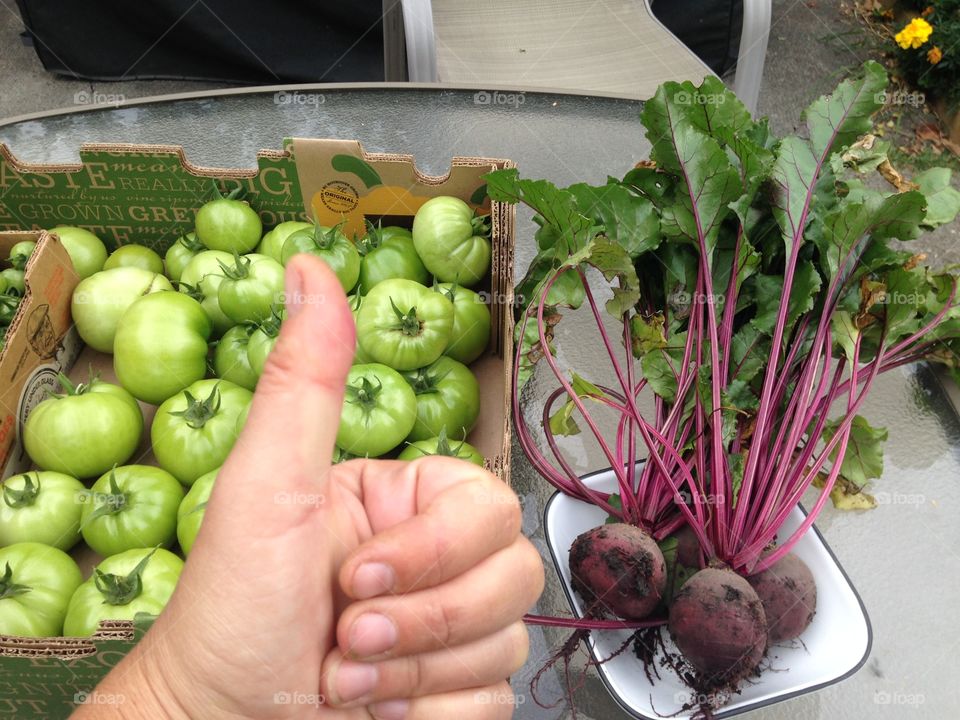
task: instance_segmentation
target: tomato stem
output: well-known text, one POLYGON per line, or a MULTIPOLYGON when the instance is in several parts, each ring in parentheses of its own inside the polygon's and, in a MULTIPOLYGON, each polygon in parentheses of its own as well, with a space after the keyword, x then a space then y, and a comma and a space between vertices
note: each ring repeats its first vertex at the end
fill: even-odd
POLYGON ((31 587, 25 585, 14 583, 12 577, 12 569, 8 561, 5 566, 5 570, 3 575, 0 579, 0 600, 18 595, 24 594, 31 591, 31 587))
POLYGON ((40 488, 39 477, 35 482, 29 474, 26 473, 22 475, 25 484, 21 490, 16 490, 9 485, 9 481, 3 485, 3 499, 5 504, 12 509, 16 509, 31 506, 34 504, 40 492, 40 488))
POLYGON ((156 550, 156 547, 147 555, 125 576, 103 573, 100 569, 95 569, 94 581, 97 589, 104 597, 104 603, 116 606, 127 605, 142 594, 143 589, 142 574, 156 550))
POLYGON ((375 387, 368 377, 362 376, 359 383, 346 386, 346 401, 359 405, 366 414, 376 407, 376 396, 382 391, 382 384, 378 377, 376 386, 375 387))
POLYGON ((221 396, 219 390, 219 382, 212 389, 208 397, 201 401, 196 399, 189 391, 183 390, 187 403, 187 409, 180 411, 169 411, 170 415, 183 418, 191 429, 202 429, 207 422, 218 414, 221 406, 221 396))

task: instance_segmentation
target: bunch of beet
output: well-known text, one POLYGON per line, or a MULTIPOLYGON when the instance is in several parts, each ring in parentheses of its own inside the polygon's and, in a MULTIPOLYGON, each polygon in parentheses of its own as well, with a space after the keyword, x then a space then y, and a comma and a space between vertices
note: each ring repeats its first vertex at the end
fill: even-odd
POLYGON ((619 180, 557 188, 545 180, 522 180, 514 168, 486 176, 491 199, 528 205, 535 213, 537 254, 517 290, 520 303, 513 370, 513 412, 517 438, 534 468, 561 492, 605 511, 610 522, 580 535, 569 551, 570 575, 589 617, 577 619, 529 617, 527 621, 576 628, 578 633, 665 625, 695 675, 696 689, 731 689, 757 669, 769 645, 799 638, 816 613, 817 589, 811 570, 792 552, 834 492, 854 492, 882 469, 882 433, 858 414, 879 373, 927 358, 960 367, 960 327, 955 274, 933 272, 893 240, 910 240, 960 213, 960 194, 928 175, 881 192, 859 177, 880 167, 884 179, 898 180, 881 143, 869 133, 887 81, 883 67, 868 62, 859 74, 807 109, 805 134, 778 139, 714 78, 700 85, 665 83, 641 113, 652 155, 619 180), (605 385, 591 381, 557 360, 557 327, 572 310, 593 319, 614 380, 605 385), (563 451, 561 437, 581 434, 586 427, 616 478, 615 493, 587 487, 563 451), (557 384, 539 413, 520 406, 524 386, 544 364, 557 384), (783 532, 787 518, 814 481, 821 492, 796 530, 783 532), (614 419, 615 437, 601 431, 600 413, 614 419), (605 304, 593 292, 602 276, 605 304))

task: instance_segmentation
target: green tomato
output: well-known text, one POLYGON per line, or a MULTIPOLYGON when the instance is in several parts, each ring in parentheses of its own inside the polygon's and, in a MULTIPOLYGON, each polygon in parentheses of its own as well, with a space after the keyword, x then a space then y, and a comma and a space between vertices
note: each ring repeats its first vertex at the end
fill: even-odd
POLYGON ((219 198, 203 205, 197 213, 195 221, 195 231, 197 239, 209 249, 231 253, 236 252, 242 254, 252 251, 261 240, 262 224, 258 214, 245 202, 236 199, 219 198))
POLYGON ((417 406, 417 421, 407 439, 415 441, 437 437, 445 427, 451 437, 462 439, 473 429, 479 416, 480 404, 480 393, 479 384, 471 371, 464 365, 446 356, 442 356, 428 367, 404 373, 404 377, 416 394, 417 406))
POLYGON ((139 399, 157 405, 206 375, 208 344, 212 324, 200 303, 187 295, 177 292, 166 291, 147 295, 136 300, 122 317, 118 325, 114 343, 114 368, 122 386, 139 399))
POLYGON ((66 474, 49 471, 33 471, 8 478, 2 482, 2 502, 0 506, 0 547, 21 542, 37 542, 53 546, 65 551, 73 547, 80 539, 80 521, 85 488, 79 480, 66 474))
POLYGON ((462 459, 482 467, 484 463, 484 458, 475 447, 463 441, 452 444, 448 441, 445 432, 441 431, 440 436, 411 443, 399 454, 398 459, 408 461, 427 456, 446 456, 462 459))
POLYGON ((131 457, 139 443, 143 429, 143 417, 139 406, 129 392, 123 388, 94 378, 89 383, 74 385, 62 374, 59 378, 65 393, 52 396, 38 404, 29 414, 23 428, 23 443, 28 455, 39 468, 62 473, 79 478, 95 477, 117 464, 121 464, 131 457))
POLYGON ((245 257, 236 256, 233 263, 222 267, 224 278, 218 289, 218 300, 221 311, 235 323, 259 322, 270 316, 273 306, 283 302, 284 292, 284 268, 280 263, 264 255, 250 255, 245 257))
POLYGON ((27 262, 34 252, 36 245, 35 241, 26 240, 15 243, 11 249, 8 260, 12 264, 13 268, 20 270, 24 269, 27 262))
POLYGON ((179 543, 184 555, 189 555, 200 528, 219 468, 217 468, 200 476, 191 487, 180 504, 177 514, 177 535, 179 543))
POLYGON ((74 637, 89 636, 95 633, 102 620, 134 620, 138 613, 160 615, 173 593, 183 568, 183 561, 171 552, 161 548, 138 548, 108 557, 95 568, 92 576, 78 587, 69 602, 63 625, 64 635, 74 637))
POLYGON ((71 597, 82 582, 82 575, 76 562, 60 549, 36 542, 21 542, 0 549, 0 635, 28 637, 55 637, 60 635, 71 597))
POLYGON ((432 288, 443 294, 451 300, 454 306, 454 319, 450 343, 443 353, 467 365, 482 355, 489 342, 491 323, 490 310, 480 294, 452 283, 443 283, 432 288))
POLYGON ((205 250, 205 246, 197 240, 194 231, 180 237, 165 253, 164 262, 167 277, 174 282, 180 282, 183 271, 189 263, 196 255, 205 250))
POLYGON ((5 292, 23 296, 25 292, 25 273, 23 270, 14 268, 7 268, 0 271, 0 276, 6 282, 7 286, 4 291, 5 292))
POLYGON ((429 275, 415 249, 410 231, 399 227, 376 228, 368 220, 366 236, 357 241, 357 248, 361 258, 358 286, 358 292, 365 293, 382 281, 395 278, 403 278, 426 285, 429 280, 429 275))
POLYGON ((96 235, 82 228, 70 226, 56 226, 50 232, 57 235, 67 252, 78 275, 82 279, 102 270, 107 258, 107 251, 105 245, 96 235))
POLYGON ((360 345, 373 360, 399 370, 410 370, 428 365, 440 357, 449 344, 454 318, 453 304, 444 296, 410 280, 393 279, 381 282, 366 295, 357 315, 357 332, 360 345))
POLYGON ((352 366, 347 377, 344 402, 336 442, 340 449, 356 456, 376 457, 388 452, 397 446, 412 430, 417 419, 416 398, 413 391, 400 374, 385 365, 374 363, 352 366))
POLYGON ((182 487, 172 475, 158 467, 142 465, 127 465, 111 469, 94 483, 83 506, 81 521, 81 532, 85 541, 94 551, 103 556, 115 555, 133 548, 167 547, 172 544, 176 530, 176 512, 184 493, 182 487))
POLYGON ((153 450, 159 465, 171 473, 183 484, 190 485, 201 475, 223 464, 237 439, 237 419, 241 411, 251 402, 252 392, 225 380, 207 379, 195 382, 183 391, 166 400, 157 410, 151 429, 153 450))
POLYGON ((211 322, 214 336, 220 336, 235 324, 222 310, 219 304, 218 289, 224 278, 222 265, 230 265, 233 261, 234 255, 220 251, 203 251, 196 255, 183 270, 178 287, 180 291, 189 295, 200 302, 211 322))
POLYGON ((314 223, 298 221, 287 221, 279 224, 272 230, 265 234, 256 249, 257 253, 269 256, 278 262, 283 263, 283 257, 282 255, 283 247, 287 239, 291 234, 300 230, 312 230, 314 223))
POLYGON ((0 325, 6 327, 10 325, 14 319, 18 310, 21 300, 20 296, 15 294, 0 294, 0 325))
POLYGON ((247 350, 249 363, 251 368, 258 378, 262 375, 268 357, 277 341, 282 320, 279 310, 273 313, 270 317, 261 322, 252 333, 250 337, 247 350))
POLYGON ((217 377, 231 382, 252 391, 257 384, 258 376, 251 367, 248 352, 250 337, 256 327, 248 324, 236 325, 226 332, 215 345, 213 360, 214 373, 217 377))
POLYGON ((430 199, 420 207, 414 218, 412 234, 416 250, 427 269, 442 282, 456 282, 461 285, 471 286, 483 279, 489 270, 491 257, 490 229, 486 216, 477 217, 466 203, 458 198, 443 196, 430 199))
POLYGON ((345 292, 349 292, 356 285, 360 271, 360 257, 356 247, 341 231, 339 226, 331 228, 315 225, 310 228, 293 232, 284 243, 282 254, 282 261, 285 266, 295 254, 306 253, 320 257, 336 274, 345 292))
POLYGON ((142 296, 156 292, 173 289, 171 283, 161 274, 134 267, 118 267, 98 272, 80 281, 73 293, 71 304, 72 316, 79 334, 85 343, 101 353, 112 353, 117 326, 121 317, 134 302, 142 296))
POLYGON ((0 294, 6 294, 9 288, 9 284, 6 278, 0 275, 0 294))
POLYGON ((103 266, 104 270, 122 267, 134 267, 161 274, 165 271, 162 258, 154 251, 144 246, 136 244, 128 244, 120 247, 109 255, 103 266))

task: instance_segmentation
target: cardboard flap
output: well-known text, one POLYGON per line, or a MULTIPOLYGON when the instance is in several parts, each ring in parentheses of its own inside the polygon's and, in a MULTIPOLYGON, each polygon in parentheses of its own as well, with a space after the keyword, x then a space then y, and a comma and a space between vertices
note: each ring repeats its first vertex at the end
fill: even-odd
POLYGON ((413 155, 367 153, 358 141, 293 138, 285 141, 285 148, 295 161, 304 204, 320 224, 330 226, 343 222, 346 237, 362 237, 365 232, 364 219, 382 219, 385 224, 403 224, 409 226, 410 219, 426 201, 439 195, 452 195, 467 199, 474 209, 489 213, 490 204, 483 175, 508 163, 504 160, 481 158, 454 158, 447 174, 443 176, 430 176, 418 171, 413 155))

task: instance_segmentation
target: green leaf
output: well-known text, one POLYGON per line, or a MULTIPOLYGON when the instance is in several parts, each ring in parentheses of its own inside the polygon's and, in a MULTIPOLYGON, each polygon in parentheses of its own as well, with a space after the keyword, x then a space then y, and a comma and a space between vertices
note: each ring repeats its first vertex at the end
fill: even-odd
POLYGON ((666 347, 667 341, 664 330, 665 319, 662 313, 657 313, 651 316, 645 317, 635 313, 630 319, 630 327, 632 350, 634 357, 640 358, 653 350, 666 347))
MULTIPOLYGON (((517 393, 523 388, 532 376, 536 365, 544 356, 544 350, 541 345, 539 333, 535 316, 517 323, 515 327, 515 342, 520 346, 519 363, 517 370, 517 393)), ((544 322, 545 334, 550 352, 555 352, 552 343, 554 328, 562 317, 555 307, 546 307, 544 313, 544 322)))
POLYGON ((570 436, 579 434, 581 430, 572 415, 576 408, 573 400, 567 400, 549 419, 549 426, 551 433, 555 436, 570 436))
POLYGON ((690 109, 678 106, 677 99, 685 97, 688 92, 681 83, 667 82, 660 86, 654 96, 645 103, 642 117, 647 137, 653 146, 651 156, 663 170, 676 176, 678 188, 674 202, 662 209, 662 230, 666 236, 686 239, 695 244, 702 243, 708 253, 707 262, 712 265, 712 256, 722 221, 732 213, 728 205, 742 194, 739 176, 726 154, 715 139, 697 127, 686 116, 690 109))
MULTIPOLYGON (((821 278, 812 262, 802 262, 797 265, 792 284, 786 321, 786 329, 791 328, 798 319, 813 308, 816 296, 821 286, 821 278)), ((775 326, 783 289, 783 277, 779 275, 757 275, 752 279, 757 306, 757 313, 750 324, 763 333, 771 334, 775 326)))
MULTIPOLYGON (((608 496, 607 501, 609 505, 619 511, 622 511, 622 502, 619 494, 614 493, 608 496)), ((612 515, 608 515, 605 521, 605 524, 616 524, 622 522, 622 520, 612 515)))
POLYGON ((603 274, 608 283, 617 278, 619 285, 612 288, 613 296, 606 304, 607 313, 619 319, 636 305, 640 298, 638 277, 631 258, 623 247, 602 236, 598 236, 591 241, 580 251, 572 255, 566 260, 565 265, 572 267, 585 263, 590 264, 603 274))
POLYGON ((671 403, 675 401, 678 388, 677 381, 677 374, 681 369, 686 339, 686 333, 677 333, 670 339, 670 343, 667 347, 647 353, 640 359, 643 375, 649 385, 658 396, 671 403))
MULTIPOLYGON (((873 428, 863 416, 857 415, 852 422, 848 445, 841 462, 840 476, 857 488, 863 488, 870 479, 879 478, 883 471, 882 443, 887 440, 888 432, 883 428, 873 428)), ((843 418, 826 423, 823 435, 824 442, 829 442, 834 436, 843 421, 843 418)), ((839 447, 839 442, 830 455, 832 461, 837 462, 839 447)))
POLYGON ((852 313, 845 311, 838 311, 833 313, 831 320, 832 332, 832 336, 834 340, 840 347, 847 359, 852 362, 854 355, 855 346, 860 333, 853 320, 852 313))
POLYGON ((931 229, 952 222, 960 211, 960 192, 951 186, 951 169, 939 167, 929 169, 913 177, 912 181, 919 186, 920 191, 926 197, 927 211, 923 221, 924 228, 931 229))
POLYGON ((576 199, 580 213, 591 218, 602 227, 603 232, 609 240, 622 246, 633 259, 653 249, 660 245, 659 218, 651 201, 644 197, 636 195, 620 184, 611 183, 598 187, 580 183, 566 188, 576 199))
POLYGON ((862 66, 862 73, 841 82, 831 94, 817 99, 803 112, 814 153, 819 157, 827 157, 831 151, 838 151, 850 145, 862 135, 870 131, 872 127, 871 116, 884 105, 883 91, 887 84, 887 75, 880 63, 869 61, 862 66))

